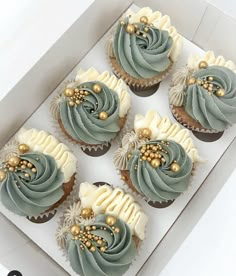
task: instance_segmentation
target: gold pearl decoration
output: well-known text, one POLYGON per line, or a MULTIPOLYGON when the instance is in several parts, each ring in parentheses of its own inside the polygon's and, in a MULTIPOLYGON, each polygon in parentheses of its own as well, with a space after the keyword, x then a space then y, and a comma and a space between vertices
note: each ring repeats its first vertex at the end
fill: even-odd
POLYGON ((152 134, 152 133, 151 129, 147 128, 143 128, 142 130, 141 128, 140 135, 139 133, 140 138, 146 138, 150 139, 152 134))
POLYGON ((0 181, 3 181, 6 177, 6 172, 2 170, 0 170, 0 181))
POLYGON ((98 84, 94 84, 92 88, 92 90, 96 93, 100 93, 102 89, 102 87, 98 84))
POLYGON ((134 34, 135 30, 135 26, 132 24, 128 24, 126 28, 126 32, 130 34, 134 34))
POLYGON ((70 230, 71 234, 74 236, 76 236, 80 234, 80 226, 78 225, 73 225, 70 230))
POLYGON ((199 69, 206 69, 208 67, 208 63, 205 61, 201 61, 198 66, 199 66, 199 69))
POLYGON ((116 222, 116 218, 112 216, 107 216, 106 219, 106 224, 110 225, 108 226, 113 226, 116 222))
POLYGON ((119 233, 120 231, 120 230, 117 226, 114 230, 115 233, 119 233))
POLYGON ((196 79, 193 77, 192 77, 188 79, 188 85, 192 85, 196 83, 196 79))
POLYGON ((161 160, 159 159, 153 159, 151 162, 152 167, 157 168, 160 166, 161 162, 161 160))
POLYGON ((75 104, 73 101, 69 101, 69 106, 73 107, 75 104))
POLYGON ((84 219, 88 219, 92 217, 93 215, 93 210, 90 208, 83 208, 81 211, 81 215, 84 219))
POLYGON ((99 119, 104 120, 105 120, 109 117, 108 116, 107 112, 103 111, 99 113, 99 119))
POLYGON ((90 241, 87 241, 85 244, 87 248, 88 246, 88 248, 92 246, 90 245, 92 245, 90 241))
POLYGON ((100 250, 101 252, 105 252, 106 250, 106 248, 105 247, 101 247, 100 250))
POLYGON ((91 252, 95 252, 96 251, 96 247, 95 246, 91 246, 90 250, 91 252))
POLYGON ((124 21, 120 21, 120 25, 123 26, 125 25, 125 22, 124 21))
POLYGON ((15 156, 11 157, 8 161, 9 165, 13 167, 14 167, 18 166, 21 160, 20 159, 18 156, 15 156))
POLYGON ((180 170, 180 166, 177 162, 173 162, 175 163, 172 163, 170 167, 171 171, 176 173, 180 170))
POLYGON ((73 96, 75 92, 73 88, 66 88, 64 91, 64 95, 67 97, 72 97, 73 96))
POLYGON ((146 16, 142 16, 140 19, 140 23, 147 24, 148 24, 148 17, 146 16))
POLYGON ((18 147, 19 152, 23 154, 24 153, 28 152, 29 150, 29 146, 26 144, 20 144, 18 147))
POLYGON ((223 97, 225 94, 225 90, 223 88, 219 88, 216 92, 216 96, 221 97, 223 97))

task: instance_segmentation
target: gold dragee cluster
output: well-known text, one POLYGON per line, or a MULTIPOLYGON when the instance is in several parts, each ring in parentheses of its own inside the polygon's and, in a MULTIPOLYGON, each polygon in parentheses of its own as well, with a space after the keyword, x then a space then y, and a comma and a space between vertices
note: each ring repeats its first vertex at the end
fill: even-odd
MULTIPOLYGON (((194 77, 190 77, 187 82, 188 86, 189 85, 197 84, 201 86, 205 89, 207 90, 209 95, 212 95, 212 93, 216 93, 214 94, 219 97, 223 97, 225 95, 225 91, 224 89, 219 87, 219 86, 214 85, 213 80, 214 82, 214 80, 213 76, 208 76, 207 78, 199 79, 195 79, 194 77)), ((206 69, 208 66, 207 62, 205 61, 201 61, 199 64, 199 69, 206 69)))
MULTIPOLYGON (((25 170, 29 170, 29 169, 34 173, 38 172, 37 171, 37 170, 32 163, 27 161, 28 160, 21 160, 19 156, 13 156, 11 157, 10 157, 8 161, 7 161, 2 164, 3 166, 4 167, 0 168, 0 181, 2 181, 6 178, 7 172, 16 172, 21 171, 23 172, 25 177, 28 178, 30 177, 29 173, 25 170)), ((21 153, 25 153, 29 151, 29 146, 25 144, 20 144, 18 147, 19 152, 21 153)))
MULTIPOLYGON (((85 226, 83 230, 81 229, 80 225, 76 224, 76 225, 71 226, 70 231, 73 237, 71 238, 74 240, 78 240, 82 243, 84 243, 80 245, 81 250, 84 250, 86 246, 91 252, 95 252, 97 248, 102 252, 105 252, 107 249, 107 241, 101 237, 97 235, 92 233, 92 231, 99 230, 107 230, 107 228, 102 226, 98 227, 94 225, 89 226, 85 226)), ((114 235, 114 233, 119 233, 120 229, 119 228, 114 226, 116 222, 116 218, 112 216, 108 215, 106 218, 106 224, 110 226, 112 229, 111 235, 114 235)), ((89 213, 91 214, 93 213, 92 209, 88 208, 83 208, 81 212, 81 216, 83 216, 82 211, 86 209, 87 211, 90 210, 89 213)), ((83 218, 87 218, 87 216, 83 218)))
MULTIPOLYGON (((142 29, 144 30, 140 30, 138 25, 136 24, 127 24, 126 28, 126 32, 131 35, 135 33, 137 36, 142 35, 142 37, 146 38, 147 36, 147 34, 146 34, 149 30, 150 26, 153 26, 153 24, 149 24, 148 22, 148 18, 147 16, 143 16, 141 17, 140 18, 140 23, 147 25, 142 29)), ((120 21, 121 26, 125 26, 125 22, 124 21, 120 21)))
MULTIPOLYGON (((84 89, 87 87, 81 87, 81 89, 77 88, 66 88, 64 91, 64 95, 69 98, 69 100, 68 102, 69 106, 73 107, 77 105, 79 105, 87 99, 84 98, 90 94, 88 91, 84 90, 82 90, 82 88, 84 89)), ((95 93, 99 93, 102 91, 102 87, 98 84, 94 84, 92 88, 93 92, 95 93)), ((103 111, 101 111, 98 116, 99 116, 99 119, 104 120, 105 120, 109 117, 108 116, 107 112, 103 111)))
MULTIPOLYGON (((141 146, 140 151, 140 161, 146 161, 150 163, 150 164, 153 168, 157 168, 164 164, 166 161, 164 157, 164 154, 168 154, 168 153, 165 149, 164 150, 162 145, 169 146, 169 142, 167 141, 161 141, 161 143, 151 144, 145 144, 141 146)), ((172 164, 170 166, 171 171, 176 173, 180 170, 180 166, 175 159, 172 164)), ((132 155, 130 152, 128 155, 128 159, 129 159, 133 156, 132 155)), ((137 169, 138 165, 135 165, 135 169, 137 169)))

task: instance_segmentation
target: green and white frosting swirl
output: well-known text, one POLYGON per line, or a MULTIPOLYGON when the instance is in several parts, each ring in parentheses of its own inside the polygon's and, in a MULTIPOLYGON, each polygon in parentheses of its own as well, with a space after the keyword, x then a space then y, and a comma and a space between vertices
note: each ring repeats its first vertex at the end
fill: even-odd
POLYGON ((59 107, 60 117, 62 123, 65 129, 71 137, 77 141, 92 145, 95 144, 100 144, 111 141, 117 134, 120 130, 119 123, 119 101, 117 93, 110 89, 104 84, 100 82, 95 81, 93 82, 88 82, 81 84, 76 87, 79 90, 88 92, 88 95, 85 96, 83 101, 79 105, 70 106, 69 103, 70 99, 63 95, 62 100, 59 107), (95 93, 93 90, 93 84, 99 84, 102 89, 100 93, 95 93), (107 119, 103 120, 99 118, 99 112, 104 112, 108 115, 107 119))
POLYGON ((118 24, 114 35, 113 46, 113 52, 116 59, 119 64, 124 70, 126 72, 133 77, 138 78, 151 78, 160 74, 166 70, 170 65, 171 62, 169 58, 170 52, 173 45, 173 40, 168 31, 159 29, 153 25, 149 25, 147 33, 144 31, 147 25, 140 23, 135 23, 140 31, 129 34, 126 30, 126 28, 129 23, 129 19, 128 17, 124 19, 124 25, 118 24))
POLYGON ((118 276, 124 275, 136 255, 136 248, 129 227, 121 220, 117 218, 113 228, 106 223, 106 219, 107 215, 97 215, 95 221, 92 225, 90 231, 91 239, 88 238, 84 239, 82 235, 86 234, 86 229, 84 225, 80 225, 80 235, 77 237, 73 236, 70 231, 66 234, 66 247, 70 263, 75 272, 82 276, 111 276, 109 275, 118 276), (98 245, 98 237, 103 242, 98 245), (86 241, 89 240, 90 245, 86 245, 86 241), (119 232, 114 231, 114 228, 118 228, 119 232), (103 246, 104 250, 100 250, 103 246), (93 247, 93 250, 90 248, 93 247))
MULTIPOLYGON (((23 216, 34 216, 44 212, 56 203, 64 195, 63 188, 64 176, 60 169, 58 169, 54 158, 48 155, 37 152, 32 153, 31 152, 20 155, 21 162, 19 166, 14 167, 14 171, 10 171, 5 165, 6 177, 0 184, 0 194, 1 200, 5 207, 14 213, 23 216), (30 168, 26 165, 30 163, 30 168)), ((1 167, 4 167, 4 162, 1 167)))
POLYGON ((144 146, 148 149, 150 145, 160 148, 155 152, 161 155, 160 162, 160 166, 154 167, 151 162, 145 161, 141 158, 142 153, 140 148, 135 150, 129 160, 128 165, 129 175, 133 185, 139 193, 143 195, 148 199, 155 202, 161 202, 176 199, 181 193, 185 191, 188 186, 193 165, 191 159, 180 144, 170 140, 154 140, 146 143, 144 146), (178 171, 173 171, 171 167, 175 162, 179 167, 178 171))
POLYGON ((209 77, 213 77, 213 81, 211 81, 214 87, 212 93, 208 93, 208 90, 203 87, 204 86, 198 84, 198 81, 194 84, 188 85, 185 91, 184 98, 184 106, 185 110, 193 119, 197 121, 205 128, 210 129, 214 129, 219 131, 223 131, 230 125, 236 123, 236 75, 233 71, 228 68, 221 66, 210 66, 205 69, 201 69, 192 75, 196 80, 206 81, 209 77), (224 90, 224 96, 217 96, 216 91, 221 88, 225 89, 224 90))

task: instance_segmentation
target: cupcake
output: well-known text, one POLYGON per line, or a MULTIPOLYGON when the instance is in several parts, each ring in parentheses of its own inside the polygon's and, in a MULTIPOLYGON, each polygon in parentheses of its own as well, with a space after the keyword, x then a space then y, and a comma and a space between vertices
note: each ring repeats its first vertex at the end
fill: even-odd
POLYGON ((79 200, 71 205, 65 212, 56 234, 56 238, 60 247, 62 248, 67 256, 71 266, 75 272, 81 276, 89 276, 93 275, 100 276, 119 276, 124 274, 128 269, 137 254, 139 243, 145 238, 145 227, 148 219, 138 203, 136 203, 131 195, 127 194, 120 188, 113 188, 107 184, 98 187, 92 184, 86 182, 80 184, 79 200))
POLYGON ((148 111, 145 116, 139 115, 135 115, 134 130, 124 136, 122 142, 122 146, 114 153, 114 163, 117 169, 120 170, 122 178, 129 186, 132 190, 137 192, 143 196, 152 206, 161 208, 168 206, 187 189, 190 182, 190 177, 194 167, 194 163, 202 161, 187 130, 180 127, 177 123, 173 124, 167 117, 162 118, 156 111, 148 111))
POLYGON ((214 52, 206 52, 202 57, 194 55, 189 58, 188 63, 185 67, 180 69, 174 74, 172 84, 169 91, 169 99, 173 115, 175 116, 176 120, 186 127, 196 132, 209 133, 213 133, 222 132, 231 125, 236 123, 236 68, 232 61, 227 61, 221 56, 215 57, 214 52))
POLYGON ((75 181, 76 167, 76 159, 67 146, 60 142, 54 137, 47 132, 34 129, 22 129, 12 142, 4 148, 1 155, 0 176, 0 198, 4 206, 12 212, 20 216, 33 217, 35 222, 42 222, 47 219, 49 213, 55 213, 56 208, 65 200, 71 191, 75 181))
POLYGON ((113 75, 106 71, 101 74, 93 68, 91 68, 86 71, 79 71, 74 81, 68 84, 58 97, 52 102, 51 109, 53 115, 57 120, 62 130, 72 141, 85 147, 98 149, 97 148, 102 145, 106 145, 114 139, 122 128, 124 127, 130 105, 130 96, 128 92, 128 88, 124 82, 118 79, 113 75))
POLYGON ((160 81, 166 77, 172 66, 177 60, 182 48, 182 38, 171 24, 169 16, 165 15, 164 16, 158 11, 154 12, 149 8, 145 7, 135 14, 133 11, 128 11, 124 17, 117 25, 114 33, 108 44, 108 52, 111 65, 114 72, 117 76, 121 78, 134 90, 145 90, 157 85, 160 81))

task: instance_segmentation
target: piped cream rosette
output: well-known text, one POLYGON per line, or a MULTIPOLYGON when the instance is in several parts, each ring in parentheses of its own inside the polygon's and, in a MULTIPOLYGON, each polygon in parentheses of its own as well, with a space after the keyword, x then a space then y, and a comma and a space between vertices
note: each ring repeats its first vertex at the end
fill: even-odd
POLYGON ((207 51, 202 55, 192 54, 189 58, 186 66, 179 69, 173 76, 171 86, 169 92, 169 100, 171 105, 178 106, 183 106, 184 96, 184 91, 186 88, 188 80, 189 80, 194 73, 198 71, 201 66, 203 69, 206 63, 209 66, 222 66, 227 68, 231 70, 235 73, 236 73, 236 67, 232 60, 227 60, 222 56, 215 56, 214 52, 212 51, 207 51))
POLYGON ((138 148, 148 140, 171 140, 181 145, 191 159, 193 163, 198 163, 203 161, 199 155, 197 148, 196 148, 188 130, 182 127, 177 123, 172 123, 168 117, 161 117, 159 113, 150 109, 145 116, 138 114, 135 116, 134 125, 134 131, 126 134, 123 138, 122 142, 122 146, 115 152, 113 160, 115 165, 117 169, 122 170, 127 170, 127 168, 129 157, 129 152, 133 151, 138 148))
MULTIPOLYGON (((169 16, 167 15, 161 15, 163 14, 159 11, 155 11, 155 13, 151 8, 147 7, 145 7, 136 12, 135 12, 131 9, 128 10, 123 17, 129 17, 129 22, 132 24, 138 22, 139 22, 141 17, 146 16, 148 19, 149 24, 152 24, 157 28, 161 30, 166 30, 172 38, 173 40, 173 45, 171 50, 169 54, 169 57, 174 64, 177 60, 181 52, 182 48, 183 40, 182 36, 178 33, 175 27, 171 25, 171 21, 169 16)), ((108 42, 107 46, 108 48, 108 52, 109 56, 113 56, 112 44, 113 38, 111 37, 108 42)))

